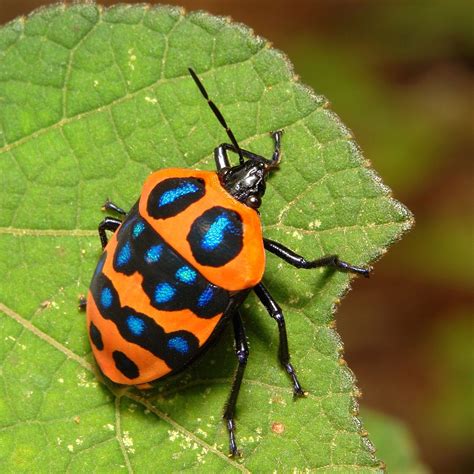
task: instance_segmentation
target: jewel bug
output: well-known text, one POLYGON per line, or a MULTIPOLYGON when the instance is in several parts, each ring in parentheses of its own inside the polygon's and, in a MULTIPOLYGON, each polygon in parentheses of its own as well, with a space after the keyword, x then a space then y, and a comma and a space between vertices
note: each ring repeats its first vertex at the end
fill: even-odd
POLYGON ((144 386, 185 368, 217 338, 226 324, 231 322, 234 330, 235 352, 238 363, 223 414, 228 433, 230 455, 237 455, 234 417, 237 400, 249 354, 247 339, 239 307, 252 290, 277 324, 279 333, 279 361, 290 377, 296 398, 305 395, 291 363, 283 311, 262 282, 265 265, 265 251, 272 253, 294 267, 304 269, 328 267, 368 277, 369 269, 354 266, 331 254, 314 260, 307 260, 280 243, 263 237, 258 208, 265 192, 267 176, 280 164, 282 131, 271 132, 275 149, 269 159, 240 147, 231 129, 194 71, 190 68, 189 73, 214 114, 226 132, 231 143, 223 143, 214 150, 216 172, 176 168, 157 170, 146 179, 139 199, 128 213, 108 200, 104 208, 123 217, 105 217, 98 227, 103 252, 93 275, 86 303, 88 334, 96 361, 107 378, 118 384, 144 386), (230 165, 229 152, 238 156, 238 165, 230 165), (106 231, 114 232, 109 241, 106 231))

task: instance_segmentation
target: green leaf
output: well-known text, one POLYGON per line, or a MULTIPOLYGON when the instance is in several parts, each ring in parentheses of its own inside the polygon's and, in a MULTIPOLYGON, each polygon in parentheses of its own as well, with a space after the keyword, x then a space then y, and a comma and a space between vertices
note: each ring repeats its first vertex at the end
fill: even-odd
POLYGON ((269 255, 265 282, 285 311, 293 362, 309 396, 294 403, 288 377, 277 364, 278 328, 252 296, 243 307, 252 352, 238 403, 237 436, 244 457, 234 460, 227 457, 227 435, 220 417, 236 363, 229 331, 194 365, 177 377, 165 379, 156 392, 147 393, 110 386, 95 372, 83 316, 77 309, 77 295, 85 293, 101 249, 95 228, 102 217, 99 208, 107 196, 125 208, 136 201, 143 181, 152 170, 172 166, 213 169, 212 150, 228 139, 186 71, 194 67, 244 148, 269 156, 273 147, 268 131, 284 128, 281 169, 270 178, 262 213, 264 233, 312 259, 333 252, 354 264, 365 265, 381 256, 412 224, 411 213, 395 201, 363 158, 350 133, 328 107, 326 100, 298 82, 286 57, 243 26, 202 13, 185 14, 175 7, 121 6, 106 9, 90 4, 45 8, 0 29, 0 275, 1 374, 0 425, 0 472, 120 472, 233 471, 284 472, 316 469, 320 472, 378 472, 381 468, 357 418, 355 378, 342 359, 342 344, 333 324, 333 308, 349 287, 350 275, 326 270, 298 271, 269 255))

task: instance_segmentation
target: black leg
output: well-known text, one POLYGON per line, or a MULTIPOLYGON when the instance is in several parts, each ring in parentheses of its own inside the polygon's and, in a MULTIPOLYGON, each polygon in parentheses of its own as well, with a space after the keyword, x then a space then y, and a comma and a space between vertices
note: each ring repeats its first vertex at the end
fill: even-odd
MULTIPOLYGON (((231 167, 229 159, 227 155, 227 151, 238 152, 232 144, 224 143, 215 149, 214 154, 216 166, 218 171, 223 168, 227 168, 231 167)), ((239 149, 242 155, 243 156, 249 159, 254 159, 261 160, 261 157, 247 150, 239 149)))
POLYGON ((85 296, 83 295, 82 294, 79 298, 78 305, 79 311, 85 311, 87 307, 87 300, 85 296))
POLYGON ((122 222, 118 219, 110 217, 107 217, 99 224, 98 229, 99 235, 103 249, 107 246, 108 240, 106 233, 107 229, 109 231, 115 232, 122 222))
POLYGON ((279 164, 281 157, 281 148, 280 150, 281 142, 281 137, 283 133, 283 130, 279 130, 271 133, 272 138, 274 139, 274 151, 271 159, 272 165, 272 166, 276 166, 279 164))
POLYGON ((265 249, 297 268, 309 269, 327 266, 343 271, 359 274, 367 278, 370 273, 370 269, 354 266, 346 262, 339 260, 338 255, 333 255, 325 256, 316 260, 308 261, 303 257, 297 254, 280 243, 264 238, 264 245, 265 249))
MULTIPOLYGON (((232 144, 224 143, 215 149, 214 154, 216 166, 218 171, 224 168, 228 168, 231 166, 227 155, 227 151, 237 152, 235 148, 232 144)), ((244 149, 240 149, 241 154, 248 159, 257 160, 261 161, 262 157, 244 149)))
POLYGON ((230 168, 230 163, 229 159, 227 155, 227 149, 231 149, 234 150, 233 146, 229 144, 222 144, 214 150, 214 155, 217 171, 219 171, 225 168, 230 168))
POLYGON ((235 342, 235 351, 238 361, 238 366, 234 375, 233 381, 230 394, 225 406, 223 417, 225 421, 229 435, 229 452, 232 457, 238 455, 238 451, 235 438, 235 424, 234 420, 236 404, 246 366, 249 353, 246 335, 240 313, 236 311, 233 316, 233 323, 235 342))
MULTIPOLYGON (((214 150, 214 154, 216 166, 218 171, 224 168, 229 168, 231 165, 226 151, 232 151, 238 153, 238 151, 233 144, 223 143, 214 150)), ((271 167, 275 166, 279 163, 281 154, 280 146, 281 142, 281 137, 284 131, 280 130, 275 132, 271 132, 271 136, 273 137, 275 146, 271 161, 263 158, 271 167)), ((262 157, 247 150, 239 148, 242 156, 248 159, 261 161, 262 157)))
POLYGON ((125 210, 121 208, 114 203, 107 199, 102 207, 102 210, 107 211, 112 211, 124 216, 127 214, 125 210))
POLYGON ((278 324, 279 336, 279 358, 280 362, 292 379, 293 387, 294 396, 305 396, 306 394, 302 388, 298 380, 294 369, 290 362, 290 358, 285 321, 282 310, 262 283, 260 283, 254 287, 254 291, 272 318, 276 320, 278 324))

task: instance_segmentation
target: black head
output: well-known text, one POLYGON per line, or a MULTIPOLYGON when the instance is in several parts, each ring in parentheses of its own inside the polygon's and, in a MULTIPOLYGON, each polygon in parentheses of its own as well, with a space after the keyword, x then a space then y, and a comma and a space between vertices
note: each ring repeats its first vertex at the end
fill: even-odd
POLYGON ((265 161, 267 161, 262 156, 262 160, 254 159, 250 159, 243 163, 236 166, 221 169, 218 173, 220 181, 223 187, 236 199, 250 207, 256 209, 260 207, 262 198, 266 189, 266 179, 271 168, 265 161))
POLYGON ((207 101, 209 106, 225 130, 232 144, 223 144, 215 149, 215 155, 219 179, 222 186, 236 199, 250 207, 256 209, 260 207, 262 198, 265 192, 266 186, 265 182, 270 170, 278 166, 280 159, 280 142, 283 131, 279 130, 271 133, 274 140, 275 146, 272 158, 268 159, 241 148, 239 146, 233 133, 227 124, 222 114, 214 103, 209 97, 207 91, 192 68, 188 68, 190 74, 203 96, 207 101), (226 152, 228 150, 233 151, 239 155, 239 165, 235 166, 231 166, 226 152))

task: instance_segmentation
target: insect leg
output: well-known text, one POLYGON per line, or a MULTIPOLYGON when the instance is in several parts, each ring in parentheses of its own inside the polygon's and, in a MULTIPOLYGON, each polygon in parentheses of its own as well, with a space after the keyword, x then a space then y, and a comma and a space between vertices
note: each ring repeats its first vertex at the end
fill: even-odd
POLYGON ((115 232, 120 225, 121 225, 122 221, 118 219, 110 217, 107 217, 99 224, 98 229, 99 235, 101 242, 103 250, 108 243, 108 239, 106 233, 107 229, 109 231, 115 232))
POLYGON ((107 199, 102 207, 102 210, 107 211, 112 211, 124 216, 128 213, 126 211, 118 206, 114 203, 107 199))
MULTIPOLYGON (((233 144, 223 143, 214 150, 214 154, 216 166, 218 171, 223 168, 227 168, 231 166, 227 153, 227 151, 232 151, 238 153, 233 144)), ((260 160, 263 158, 251 152, 243 149, 239 149, 242 155, 243 156, 249 159, 256 159, 260 160)))
POLYGON ((78 306, 79 311, 85 311, 87 307, 87 300, 85 296, 83 295, 82 295, 79 297, 78 306))
POLYGON ((232 151, 236 153, 240 152, 242 156, 248 159, 267 162, 272 167, 277 166, 280 160, 281 154, 280 146, 281 142, 281 137, 284 131, 280 130, 270 133, 274 140, 275 146, 271 160, 268 160, 263 157, 252 152, 241 148, 238 151, 233 144, 223 143, 214 150, 214 154, 216 166, 218 171, 224 168, 231 166, 227 155, 227 151, 232 151))
POLYGON ((249 353, 247 340, 241 316, 238 310, 233 314, 233 325, 235 341, 235 351, 238 361, 238 366, 235 372, 230 393, 225 406, 223 417, 226 423, 229 436, 229 447, 230 455, 234 456, 238 455, 238 451, 235 438, 235 424, 234 419, 236 404, 248 358, 249 353))
POLYGON ((288 263, 297 268, 309 269, 323 267, 331 267, 338 270, 359 274, 365 277, 369 277, 370 272, 370 268, 357 267, 350 264, 339 259, 337 255, 329 255, 315 260, 309 261, 281 244, 272 240, 264 238, 264 245, 265 249, 274 254, 288 263))
POLYGON ((279 164, 281 157, 281 148, 280 150, 281 142, 281 137, 283 133, 283 130, 277 130, 279 131, 271 132, 271 135, 274 140, 274 151, 271 160, 272 165, 270 166, 276 166, 279 164))
MULTIPOLYGON (((232 151, 238 153, 238 152, 232 144, 227 143, 223 143, 214 150, 214 154, 216 166, 218 171, 223 168, 230 167, 230 162, 226 151, 232 151)), ((248 159, 256 160, 260 160, 265 159, 260 156, 256 154, 244 149, 240 149, 241 154, 248 159)))
POLYGON ((227 155, 227 149, 231 149, 234 150, 233 146, 228 144, 222 144, 214 150, 214 155, 217 171, 219 171, 224 168, 230 168, 230 163, 229 159, 227 155), (226 148, 229 147, 231 148, 226 148))
POLYGON ((279 335, 279 358, 280 362, 292 379, 294 395, 297 396, 305 396, 305 393, 298 380, 294 369, 290 361, 286 328, 285 322, 282 310, 264 285, 260 283, 253 288, 256 294, 272 318, 275 319, 278 325, 279 335))

